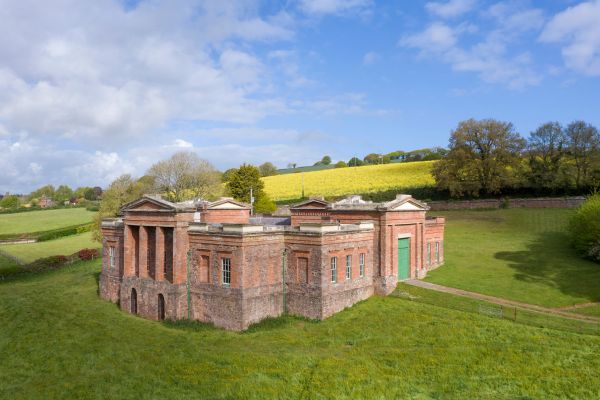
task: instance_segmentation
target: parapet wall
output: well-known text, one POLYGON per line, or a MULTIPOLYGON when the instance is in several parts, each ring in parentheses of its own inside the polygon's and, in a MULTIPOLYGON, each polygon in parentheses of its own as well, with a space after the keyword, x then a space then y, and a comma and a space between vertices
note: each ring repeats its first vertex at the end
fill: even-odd
POLYGON ((547 198, 524 198, 502 199, 488 199, 472 200, 450 201, 432 201, 427 203, 431 210, 451 210, 470 209, 501 208, 507 206, 510 208, 575 208, 581 205, 585 200, 585 196, 577 196, 575 197, 547 198))

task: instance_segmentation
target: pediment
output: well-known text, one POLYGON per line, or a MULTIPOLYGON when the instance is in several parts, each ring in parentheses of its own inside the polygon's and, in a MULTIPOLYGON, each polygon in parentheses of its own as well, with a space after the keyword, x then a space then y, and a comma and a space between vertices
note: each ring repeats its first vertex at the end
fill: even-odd
POLYGON ((411 198, 404 201, 398 202, 394 204, 394 202, 388 205, 389 210, 400 211, 427 211, 429 208, 424 204, 418 201, 411 198))
POLYGON ((161 211, 171 211, 175 210, 175 205, 165 200, 148 197, 143 197, 139 199, 126 204, 121 208, 121 211, 161 211))
POLYGON ((243 210, 251 208, 246 204, 236 201, 232 199, 223 199, 218 201, 211 203, 207 206, 207 209, 214 209, 239 210, 243 210))
POLYGON ((320 209, 325 209, 329 208, 330 204, 327 202, 322 200, 312 199, 292 206, 291 209, 313 209, 317 208, 320 209))

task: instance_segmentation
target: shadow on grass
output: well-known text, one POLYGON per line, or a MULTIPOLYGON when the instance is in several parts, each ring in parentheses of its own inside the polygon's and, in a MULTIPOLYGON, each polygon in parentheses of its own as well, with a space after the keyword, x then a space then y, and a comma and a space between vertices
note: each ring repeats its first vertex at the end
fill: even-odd
POLYGON ((515 269, 515 279, 526 282, 541 284, 556 288, 566 295, 585 298, 594 301, 600 300, 600 285, 596 284, 600 281, 600 265, 583 259, 570 247, 570 240, 567 234, 559 232, 545 232, 539 234, 536 240, 530 243, 525 251, 507 251, 495 253, 494 257, 498 259, 508 261, 511 268, 515 269))
MULTIPOLYGON (((283 316, 267 318, 253 324, 245 330, 237 333, 246 334, 274 331, 285 329, 298 323, 312 323, 316 324, 321 321, 296 316, 284 315, 283 316)), ((226 331, 225 329, 218 327, 211 323, 204 322, 193 320, 167 320, 162 322, 163 325, 169 328, 192 332, 197 332, 226 331)))

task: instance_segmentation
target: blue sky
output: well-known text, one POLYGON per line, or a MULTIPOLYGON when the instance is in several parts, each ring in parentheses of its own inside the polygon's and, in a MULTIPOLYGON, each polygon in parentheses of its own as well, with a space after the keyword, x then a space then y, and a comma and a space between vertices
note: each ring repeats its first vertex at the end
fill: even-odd
POLYGON ((268 160, 283 168, 289 163, 311 164, 327 153, 335 160, 377 152, 447 145, 449 133, 462 119, 487 117, 513 122, 517 131, 525 136, 544 121, 555 120, 565 123, 581 118, 600 127, 600 0, 499 1, 457 0, 388 2, 363 0, 242 1, 238 2, 176 0, 167 2, 99 0, 91 4, 73 0, 58 0, 49 5, 27 0, 3 0, 0 9, 0 166, 0 192, 27 192, 44 184, 105 185, 124 172, 139 177, 154 162, 182 149, 196 152, 222 170, 246 162, 257 164, 268 160))

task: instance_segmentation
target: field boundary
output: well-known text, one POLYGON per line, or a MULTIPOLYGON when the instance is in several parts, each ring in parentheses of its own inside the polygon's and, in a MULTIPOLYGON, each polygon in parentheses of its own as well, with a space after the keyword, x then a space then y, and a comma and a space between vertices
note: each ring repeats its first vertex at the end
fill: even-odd
POLYGON ((93 224, 92 222, 88 222, 79 224, 43 231, 26 232, 22 233, 6 234, 0 234, 0 245, 9 244, 34 243, 39 241, 43 241, 55 239, 62 237, 69 236, 91 231, 93 224))
POLYGON ((589 322, 600 323, 600 318, 596 317, 573 314, 563 311, 563 308, 550 308, 501 298, 468 291, 436 284, 419 280, 410 279, 402 282, 405 284, 422 288, 451 294, 491 303, 503 306, 514 307, 524 309, 530 311, 558 316, 568 319, 589 322))
POLYGON ((426 202, 432 211, 454 210, 485 209, 516 208, 574 208, 578 207, 585 201, 586 197, 582 196, 573 196, 569 197, 555 197, 519 198, 506 198, 488 199, 466 200, 439 200, 426 202))

